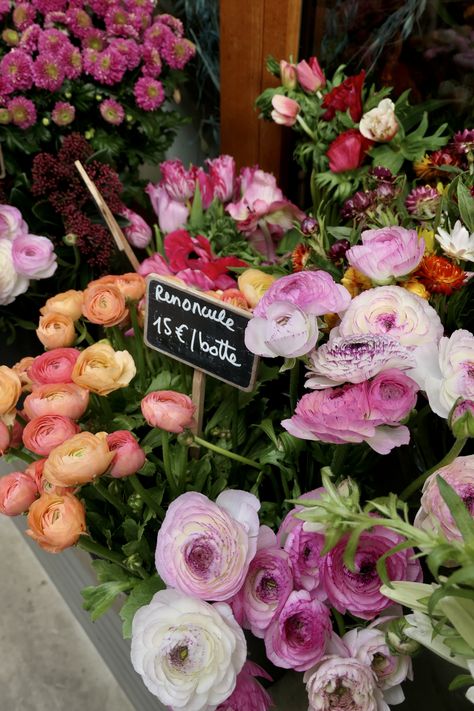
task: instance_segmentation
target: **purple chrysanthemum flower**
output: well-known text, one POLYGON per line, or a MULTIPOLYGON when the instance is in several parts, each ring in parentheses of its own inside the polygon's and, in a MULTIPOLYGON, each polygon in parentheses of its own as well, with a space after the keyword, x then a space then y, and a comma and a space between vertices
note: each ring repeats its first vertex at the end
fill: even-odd
POLYGON ((0 17, 2 17, 10 12, 10 0, 0 0, 0 17))
POLYGON ((63 84, 65 77, 65 71, 59 55, 48 52, 38 54, 34 63, 33 72, 35 86, 53 92, 58 90, 63 84))
POLYGON ((45 15, 44 19, 43 24, 44 29, 55 29, 58 24, 67 25, 67 16, 65 12, 61 11, 51 11, 45 15))
POLYGON ((74 121, 75 115, 75 107, 67 102, 56 102, 52 112, 52 119, 55 124, 59 126, 65 126, 70 124, 74 121))
POLYGON ((167 41, 176 40, 175 36, 170 28, 159 21, 152 24, 145 32, 144 38, 146 42, 154 46, 160 51, 167 41))
POLYGON ((345 219, 357 219, 365 216, 367 210, 374 206, 376 196, 374 191, 357 191, 353 196, 345 201, 341 211, 341 216, 345 219))
POLYGON ((38 11, 43 15, 53 12, 64 11, 65 7, 67 3, 67 0, 35 0, 34 4, 38 11))
POLYGON ((142 66, 142 72, 145 76, 158 77, 162 70, 162 64, 159 50, 149 43, 145 43, 143 50, 143 54, 144 66, 142 66))
POLYGON ((322 389, 345 383, 361 383, 383 371, 393 368, 404 370, 412 367, 414 363, 409 349, 401 344, 398 339, 386 334, 358 334, 349 336, 332 338, 328 343, 322 345, 312 354, 306 386, 313 389, 322 389))
POLYGON ((126 60, 128 70, 133 70, 140 64, 141 56, 140 48, 135 40, 124 38, 114 38, 109 42, 109 47, 119 52, 126 60))
POLYGON ((429 219, 435 217, 441 198, 441 196, 436 189, 427 185, 413 189, 408 195, 405 201, 406 208, 412 215, 418 218, 429 219))
POLYGON ((196 49, 194 44, 188 40, 183 38, 177 38, 173 35, 167 38, 160 50, 163 58, 172 69, 183 69, 186 64, 194 57, 196 49))
POLYGON ((35 106, 33 102, 25 97, 21 96, 18 96, 11 99, 8 103, 6 107, 10 114, 12 123, 22 129, 26 129, 35 124, 37 116, 35 106))
POLYGON ((12 49, 0 60, 0 75, 4 78, 6 85, 11 87, 13 90, 24 91, 30 89, 33 83, 33 62, 31 58, 26 52, 21 49, 12 49))
POLYGON ((37 24, 31 24, 24 32, 23 30, 20 40, 20 48, 26 52, 30 54, 37 50, 38 40, 42 32, 42 28, 37 24))
POLYGON ((88 4, 93 12, 100 17, 105 17, 110 7, 110 3, 109 0, 89 0, 88 4))
POLYGON ((123 106, 118 102, 112 99, 107 99, 102 101, 99 107, 100 112, 105 121, 113 125, 120 125, 123 121, 125 116, 125 112, 123 106))
POLYGON ((162 104, 165 98, 165 94, 161 82, 149 77, 141 77, 136 83, 134 87, 134 94, 137 105, 144 110, 149 111, 156 109, 162 104))
POLYGON ((158 19, 161 23, 166 25, 171 28, 178 37, 182 37, 184 33, 184 27, 182 21, 175 17, 169 14, 161 14, 158 19))

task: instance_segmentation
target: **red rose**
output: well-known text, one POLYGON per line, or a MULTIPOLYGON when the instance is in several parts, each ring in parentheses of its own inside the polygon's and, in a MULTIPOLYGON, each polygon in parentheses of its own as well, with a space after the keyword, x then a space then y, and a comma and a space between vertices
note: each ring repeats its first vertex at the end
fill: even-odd
POLYGON ((333 88, 324 98, 322 103, 322 107, 327 109, 322 118, 328 122, 333 119, 337 111, 346 112, 348 108, 354 122, 359 121, 362 115, 362 99, 361 94, 366 72, 363 70, 357 75, 348 77, 339 85, 333 88))
POLYGON ((374 143, 365 137, 356 129, 349 129, 338 136, 330 145, 326 154, 329 159, 329 167, 332 172, 337 173, 355 169, 361 166, 364 160, 366 152, 374 143))

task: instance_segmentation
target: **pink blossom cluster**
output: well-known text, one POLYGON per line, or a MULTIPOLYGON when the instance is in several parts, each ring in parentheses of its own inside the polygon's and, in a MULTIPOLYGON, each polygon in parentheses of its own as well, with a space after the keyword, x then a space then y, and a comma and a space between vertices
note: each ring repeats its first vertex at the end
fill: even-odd
POLYGON ((187 169, 180 160, 168 160, 160 165, 162 180, 154 185, 150 183, 146 189, 158 219, 160 229, 167 233, 185 226, 188 219, 196 190, 198 185, 203 206, 206 210, 215 199, 225 205, 225 210, 234 220, 239 231, 247 235, 252 244, 269 259, 275 258, 275 244, 293 225, 293 220, 301 220, 304 216, 299 209, 285 198, 273 175, 265 172, 256 167, 245 167, 237 174, 235 162, 231 156, 222 155, 214 159, 206 161, 207 170, 192 165, 187 169))
POLYGON ((101 116, 107 122, 118 126, 125 118, 125 108, 117 99, 123 92, 124 81, 130 83, 136 107, 145 111, 154 111, 165 101, 165 91, 160 77, 165 69, 181 70, 194 55, 195 46, 183 36, 184 30, 181 22, 168 14, 155 15, 153 2, 136 0, 116 0, 112 3, 103 1, 86 3, 81 0, 26 0, 14 5, 11 11, 7 4, 1 14, 4 30, 0 47, 0 121, 4 124, 10 123, 24 130, 35 124, 37 117, 36 95, 38 90, 50 92, 55 100, 51 107, 51 119, 57 126, 67 126, 75 120, 74 90, 76 82, 95 82, 103 98, 98 107, 101 116))
POLYGON ((9 205, 0 205, 0 305, 6 305, 12 303, 16 297, 28 290, 30 280, 42 279, 51 277, 57 269, 56 255, 51 241, 47 237, 30 234, 27 225, 18 209, 9 205))

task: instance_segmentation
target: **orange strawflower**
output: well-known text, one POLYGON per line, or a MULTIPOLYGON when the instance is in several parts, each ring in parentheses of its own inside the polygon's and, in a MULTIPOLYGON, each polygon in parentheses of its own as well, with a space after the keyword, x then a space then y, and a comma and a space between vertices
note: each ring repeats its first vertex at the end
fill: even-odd
POLYGON ((309 258, 311 252, 311 248, 301 243, 296 246, 296 247, 293 251, 292 256, 293 272, 298 272, 302 271, 305 267, 309 258))
POLYGON ((417 270, 413 275, 420 282, 432 293, 439 293, 447 295, 451 294, 456 290, 461 288, 465 283, 468 275, 459 267, 444 257, 433 255, 426 255, 423 259, 417 270))

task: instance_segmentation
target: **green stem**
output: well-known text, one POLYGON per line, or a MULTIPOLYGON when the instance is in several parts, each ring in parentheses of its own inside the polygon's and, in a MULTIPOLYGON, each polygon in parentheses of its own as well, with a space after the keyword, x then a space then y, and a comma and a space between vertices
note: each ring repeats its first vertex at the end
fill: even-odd
POLYGON ((129 572, 124 564, 122 555, 117 552, 112 551, 94 541, 87 536, 83 535, 79 539, 76 546, 92 554, 118 564, 125 568, 129 572))
POLYGON ((298 396, 298 389, 299 381, 300 367, 299 360, 296 358, 296 362, 290 372, 290 402, 291 410, 294 411, 296 407, 298 396))
POLYGON ((197 436, 194 436, 194 441, 196 445, 202 446, 210 450, 234 460, 251 467, 259 470, 263 467, 255 461, 239 455, 233 452, 206 441, 201 438, 197 436))
POLYGON ((120 499, 110 492, 108 488, 99 480, 96 480, 93 485, 94 487, 101 497, 109 503, 115 508, 123 515, 127 515, 128 511, 127 507, 120 499))
POLYGON ((147 374, 143 341, 141 337, 141 330, 139 326, 138 320, 137 307, 136 303, 130 303, 129 308, 136 347, 137 365, 140 389, 141 394, 146 390, 147 374))
POLYGON ((33 463, 33 462, 37 461, 36 459, 25 452, 21 450, 13 448, 8 449, 8 455, 20 459, 29 464, 33 463))
POLYGON ((232 404, 232 414, 231 427, 232 447, 235 448, 238 446, 238 422, 239 400, 239 392, 236 388, 232 388, 231 396, 233 401, 232 404))
POLYGON ((165 471, 166 476, 169 484, 172 496, 174 499, 178 494, 177 485, 172 471, 169 444, 169 433, 163 430, 162 435, 162 445, 163 463, 165 471))
POLYGON ((461 452, 467 441, 467 438, 458 438, 454 443, 451 449, 442 460, 421 475, 416 479, 401 493, 399 497, 402 501, 406 501, 410 496, 422 486, 428 477, 439 469, 451 463, 461 452))
POLYGON ((301 116, 299 113, 296 117, 296 119, 299 124, 310 138, 314 141, 316 142, 316 134, 311 130, 306 122, 301 116))
POLYGON ((339 636, 342 638, 344 636, 345 632, 345 627, 344 620, 342 616, 335 608, 331 608, 332 613, 336 622, 339 636))
POLYGON ((162 518, 164 518, 165 514, 164 510, 154 501, 153 496, 148 490, 144 488, 136 475, 129 476, 129 480, 134 490, 143 500, 152 511, 162 518))

